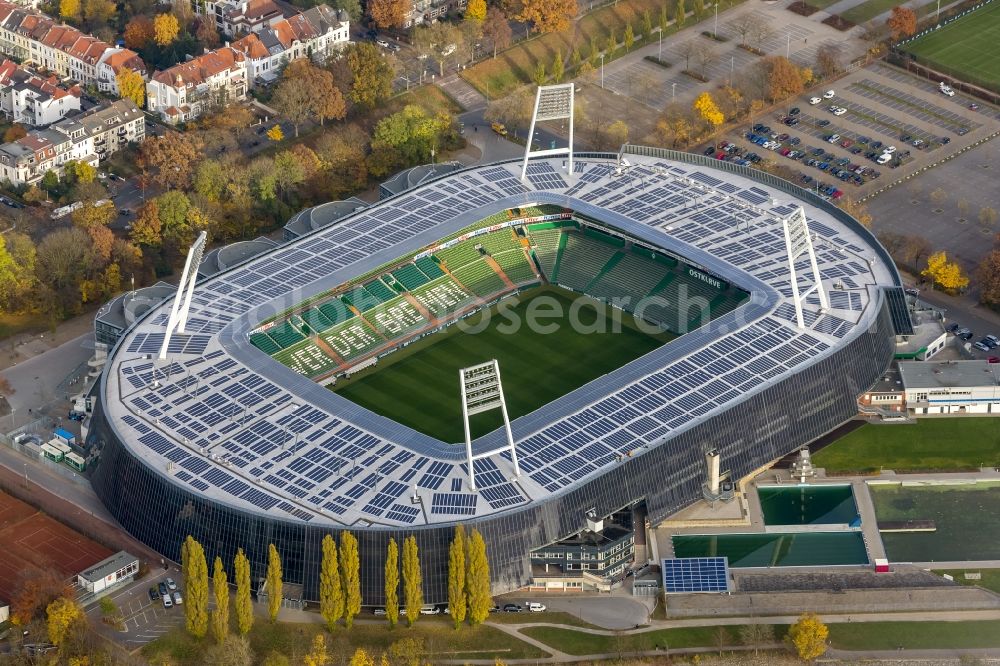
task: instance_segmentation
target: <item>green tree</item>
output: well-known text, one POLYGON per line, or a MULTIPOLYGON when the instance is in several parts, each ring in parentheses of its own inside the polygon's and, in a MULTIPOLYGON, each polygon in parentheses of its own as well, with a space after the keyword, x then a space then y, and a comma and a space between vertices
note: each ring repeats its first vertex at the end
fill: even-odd
POLYGON ((230 615, 229 610, 229 589, 227 577, 221 557, 217 556, 214 562, 213 585, 215 608, 212 612, 211 621, 212 633, 217 643, 222 643, 229 634, 230 615))
POLYGON ((465 559, 466 547, 464 529, 460 524, 455 530, 455 535, 450 545, 449 552, 448 585, 448 598, 450 613, 456 629, 464 622, 467 610, 466 571, 465 559))
POLYGON ((283 582, 282 577, 282 567, 280 555, 275 545, 271 543, 268 548, 268 565, 266 573, 266 586, 268 602, 268 610, 270 621, 275 622, 282 603, 283 582))
POLYGON ((371 109, 391 95, 394 72, 392 66, 374 44, 367 42, 356 42, 344 48, 344 55, 351 75, 350 100, 365 109, 371 109))
POLYGON ((788 638, 794 647, 799 657, 805 661, 812 661, 826 653, 826 643, 829 633, 827 626, 823 623, 815 613, 804 613, 795 624, 788 629, 788 638))
POLYGON ((226 189, 231 177, 229 169, 216 160, 206 159, 200 163, 196 169, 193 181, 194 191, 210 202, 218 203, 226 189))
POLYGON ((582 61, 582 58, 579 46, 575 46, 571 53, 569 62, 571 71, 575 71, 580 65, 582 61))
POLYGON ((15 312, 28 305, 35 283, 35 262, 36 252, 35 247, 29 236, 11 230, 6 234, 0 234, 0 311, 15 312))
POLYGON ((624 33, 623 39, 626 52, 629 52, 635 42, 635 36, 633 27, 630 22, 626 27, 624 33))
POLYGON ((412 626, 419 616, 420 609, 423 605, 422 576, 419 559, 418 548, 415 537, 411 535, 404 539, 402 559, 402 571, 405 606, 408 626, 412 626))
POLYGON ((606 42, 605 51, 608 59, 613 58, 616 51, 617 51, 618 45, 617 37, 613 28, 611 28, 606 42))
POLYGON ((675 13, 674 11, 675 25, 678 29, 683 26, 685 22, 686 16, 685 0, 676 0, 675 13))
POLYGON ((668 7, 666 1, 661 5, 659 15, 659 27, 661 31, 665 30, 668 26, 669 21, 668 14, 668 7))
POLYGON ((320 594, 321 614, 325 621, 329 630, 332 632, 344 612, 344 601, 338 562, 336 543, 331 535, 327 533, 322 542, 322 557, 320 577, 320 594))
POLYGON ((385 602, 386 616, 391 626, 395 626, 398 621, 399 611, 399 557, 398 546, 395 539, 391 537, 388 543, 384 574, 385 592, 385 602))
POLYGON ((163 240, 180 245, 190 236, 190 229, 187 219, 188 212, 191 207, 190 201, 184 193, 177 190, 170 190, 156 198, 158 216, 161 226, 161 233, 163 240))
POLYGON ((648 42, 652 35, 653 28, 651 15, 648 9, 643 11, 642 18, 642 38, 648 42))
POLYGON ((185 601, 184 606, 187 631, 197 638, 204 637, 208 629, 208 570, 206 558, 203 548, 199 542, 189 535, 186 539, 182 553, 186 562, 184 573, 185 601))
POLYGON ((561 83, 565 72, 565 68, 561 50, 557 50, 552 66, 551 74, 552 78, 555 83, 561 83))
POLYGON ((704 4, 703 0, 693 0, 692 10, 694 14, 696 20, 700 20, 704 12, 704 4))
POLYGON ((490 586, 490 574, 485 542, 482 536, 477 529, 473 529, 468 540, 468 552, 466 566, 468 602, 469 607, 468 612, 471 624, 476 625, 480 624, 487 619, 492 602, 490 586))
POLYGON ((342 581, 342 586, 344 597, 344 616, 346 628, 351 628, 354 618, 360 612, 362 601, 360 589, 360 565, 358 543, 356 538, 347 530, 340 533, 340 561, 342 581))
POLYGON ((544 84, 547 77, 545 65, 542 61, 538 61, 532 73, 532 79, 535 84, 540 86, 544 84))
POLYGON ((241 547, 235 556, 234 565, 234 570, 237 588, 235 602, 235 606, 238 631, 241 636, 247 636, 253 625, 253 612, 251 596, 251 574, 249 561, 241 547))

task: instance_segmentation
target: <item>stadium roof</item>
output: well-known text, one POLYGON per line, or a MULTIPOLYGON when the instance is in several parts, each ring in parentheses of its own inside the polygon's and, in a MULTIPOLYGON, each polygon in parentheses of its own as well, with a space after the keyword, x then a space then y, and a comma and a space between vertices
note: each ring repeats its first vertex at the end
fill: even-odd
MULTIPOLYGON (((156 361, 172 298, 155 308, 124 336, 109 359, 101 386, 102 406, 124 444, 154 470, 195 493, 252 512, 320 524, 400 527, 463 521, 521 507, 575 487, 722 410, 728 410, 764 388, 803 369, 866 330, 882 306, 882 286, 898 288, 899 278, 885 253, 857 223, 804 191, 769 177, 684 154, 638 148, 650 155, 628 154, 632 167, 618 176, 608 155, 578 155, 573 174, 565 174, 562 159, 540 159, 529 164, 527 183, 517 180, 518 162, 471 167, 425 183, 198 283, 185 334, 173 334, 167 361, 156 361), (248 332, 282 311, 501 210, 538 203, 560 204, 686 258, 690 262, 751 292, 751 299, 738 309, 512 422, 522 473, 516 481, 506 452, 475 461, 478 491, 469 491, 463 447, 440 442, 363 408, 285 367, 248 343, 248 332), (832 309, 824 314, 814 296, 805 308, 807 331, 796 328, 784 238, 778 218, 791 212, 803 202, 832 309)), ((474 441, 474 452, 497 447, 500 431, 474 441)))

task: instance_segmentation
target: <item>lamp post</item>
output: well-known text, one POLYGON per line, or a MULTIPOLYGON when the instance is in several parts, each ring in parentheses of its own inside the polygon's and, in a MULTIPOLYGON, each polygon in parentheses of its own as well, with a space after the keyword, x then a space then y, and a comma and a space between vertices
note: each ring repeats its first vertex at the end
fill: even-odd
POLYGON ((716 2, 715 7, 715 13, 714 28, 713 32, 715 39, 717 39, 718 17, 719 4, 720 3, 716 2))
POLYGON ((677 82, 674 82, 670 85, 672 85, 672 104, 675 100, 676 84, 676 83, 677 82))
POLYGON ((604 66, 605 54, 601 52, 600 56, 601 62, 601 88, 604 89, 604 66))
POLYGON ((662 27, 658 29, 658 38, 659 36, 658 45, 658 59, 662 64, 662 27))

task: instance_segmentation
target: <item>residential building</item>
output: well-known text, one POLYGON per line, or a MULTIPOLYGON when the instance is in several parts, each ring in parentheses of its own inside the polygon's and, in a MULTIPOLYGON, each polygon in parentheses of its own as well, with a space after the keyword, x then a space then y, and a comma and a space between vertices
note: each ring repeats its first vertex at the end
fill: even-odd
POLYGON ((61 78, 70 78, 84 85, 94 85, 108 92, 117 92, 114 77, 122 66, 127 66, 145 75, 145 65, 135 52, 117 47, 83 33, 77 29, 60 23, 40 12, 6 0, 0 0, 0 54, 50 71, 61 78))
POLYGON ((65 164, 71 160, 84 162, 96 167, 100 162, 131 143, 139 143, 145 139, 145 123, 143 114, 132 101, 126 99, 102 104, 87 112, 69 116, 42 130, 33 130, 20 139, 0 146, 0 180, 6 180, 17 186, 37 183, 49 169, 60 175, 65 164))
POLYGON ((80 110, 81 89, 78 85, 62 86, 54 75, 42 76, 9 60, 4 60, 0 65, 0 109, 10 121, 30 126, 45 126, 60 120, 69 113, 80 110))
POLYGON ((226 46, 154 74, 147 83, 147 109, 160 114, 164 121, 173 124, 189 121, 199 116, 214 105, 224 105, 231 101, 245 99, 247 88, 247 60, 242 51, 226 46))
POLYGON ((309 56, 318 63, 322 63, 331 55, 349 42, 349 19, 345 11, 333 9, 324 4, 312 8, 294 16, 276 21, 237 40, 231 46, 246 55, 251 84, 272 82, 279 75, 282 67, 293 59, 309 56))
POLYGON ((408 28, 421 23, 429 24, 445 16, 451 11, 457 11, 464 10, 467 4, 467 0, 413 0, 405 21, 404 27, 408 28))
POLYGON ((268 26, 285 18, 296 14, 297 10, 287 4, 285 11, 272 0, 216 0, 202 3, 205 13, 214 18, 217 27, 223 34, 233 37, 255 33, 268 26))

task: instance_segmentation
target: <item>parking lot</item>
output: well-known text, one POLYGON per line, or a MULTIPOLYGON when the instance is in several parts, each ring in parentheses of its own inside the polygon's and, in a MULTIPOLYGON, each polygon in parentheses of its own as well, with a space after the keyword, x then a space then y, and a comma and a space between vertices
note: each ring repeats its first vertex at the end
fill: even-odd
MULTIPOLYGON (((846 196, 859 199, 878 191, 925 166, 939 162, 964 147, 1000 129, 1000 115, 995 108, 957 93, 950 97, 942 94, 937 85, 881 63, 877 63, 833 82, 828 90, 814 90, 792 100, 778 113, 762 117, 712 147, 715 157, 745 164, 769 160, 792 169, 799 184, 831 198, 846 196), (719 151, 727 143, 732 145, 728 151, 719 151)), ((709 155, 708 146, 701 151, 709 155)))
POLYGON ((131 650, 139 648, 162 636, 172 629, 184 623, 184 612, 182 607, 165 608, 161 599, 151 600, 149 594, 149 588, 156 586, 171 575, 180 587, 180 580, 176 572, 168 572, 161 569, 153 572, 157 575, 147 577, 111 595, 111 599, 119 609, 124 621, 124 629, 116 628, 102 623, 100 606, 96 604, 87 609, 87 613, 94 627, 101 627, 102 633, 131 650))

